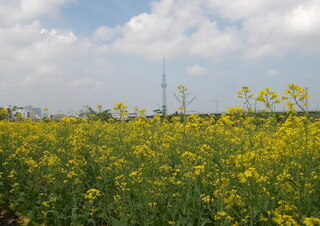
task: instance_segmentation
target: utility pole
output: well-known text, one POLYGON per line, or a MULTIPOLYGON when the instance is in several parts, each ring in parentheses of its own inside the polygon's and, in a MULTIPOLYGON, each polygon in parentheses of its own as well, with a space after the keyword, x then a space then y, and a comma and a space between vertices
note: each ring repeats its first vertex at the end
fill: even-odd
POLYGON ((165 66, 165 59, 163 56, 163 66, 162 83, 161 85, 162 89, 162 112, 163 116, 166 116, 167 114, 167 102, 166 89, 167 85, 166 81, 165 66))

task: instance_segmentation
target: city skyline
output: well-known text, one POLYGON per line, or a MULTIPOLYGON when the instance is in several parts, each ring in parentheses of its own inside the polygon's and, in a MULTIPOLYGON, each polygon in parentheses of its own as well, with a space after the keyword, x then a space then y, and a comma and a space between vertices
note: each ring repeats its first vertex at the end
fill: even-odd
MULTIPOLYGON (((112 109, 117 102, 124 102, 132 109, 136 107, 145 108, 149 114, 162 107, 162 57, 166 57, 167 106, 169 115, 178 110, 180 104, 173 98, 179 84, 185 85, 196 99, 189 107, 190 111, 205 112, 226 111, 227 107, 241 106, 242 101, 237 98, 237 92, 244 86, 251 86, 255 93, 264 88, 271 88, 281 96, 290 82, 308 88, 310 96, 309 105, 310 111, 319 109, 320 92, 317 86, 320 82, 318 62, 320 57, 320 2, 312 0, 259 0, 250 2, 245 0, 232 1, 208 0, 160 0, 154 1, 148 0, 124 1, 54 0, 46 2, 39 0, 14 0, 0 2, 0 106, 14 105, 21 106, 28 104, 43 108, 47 107, 51 113, 79 112, 86 105, 94 107, 101 103, 106 109, 112 109)), ((283 110, 280 105, 277 110, 283 110)))

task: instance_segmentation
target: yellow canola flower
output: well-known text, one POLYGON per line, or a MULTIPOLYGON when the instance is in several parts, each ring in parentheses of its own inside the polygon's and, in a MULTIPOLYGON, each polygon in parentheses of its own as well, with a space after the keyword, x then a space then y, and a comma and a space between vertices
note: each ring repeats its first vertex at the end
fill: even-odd
POLYGON ((115 103, 114 109, 117 110, 121 110, 129 108, 128 107, 128 106, 121 102, 120 102, 116 104, 115 103))
POLYGON ((149 205, 148 206, 152 208, 156 207, 157 203, 155 202, 151 202, 147 204, 149 205))
POLYGON ((93 189, 89 189, 86 193, 85 195, 84 193, 84 198, 90 200, 94 200, 98 198, 100 195, 101 197, 101 192, 97 189, 91 188, 93 189))
POLYGON ((304 225, 309 226, 313 226, 320 225, 320 218, 310 217, 306 217, 305 219, 304 217, 303 223, 304 225))
POLYGON ((244 110, 242 108, 238 107, 230 107, 232 108, 228 108, 227 113, 228 114, 239 114, 244 112, 244 110))
POLYGON ((18 222, 22 225, 30 225, 28 224, 32 221, 31 220, 29 217, 25 216, 21 217, 20 217, 18 222))
POLYGON ((197 175, 197 176, 203 173, 204 172, 205 166, 203 165, 197 165, 199 166, 194 166, 195 171, 195 175, 197 175))
POLYGON ((177 90, 178 89, 180 93, 183 93, 187 91, 188 89, 188 88, 182 85, 178 85, 180 86, 177 86, 177 90))
POLYGON ((212 202, 213 200, 210 196, 210 195, 201 194, 200 197, 201 198, 203 202, 208 203, 212 202))

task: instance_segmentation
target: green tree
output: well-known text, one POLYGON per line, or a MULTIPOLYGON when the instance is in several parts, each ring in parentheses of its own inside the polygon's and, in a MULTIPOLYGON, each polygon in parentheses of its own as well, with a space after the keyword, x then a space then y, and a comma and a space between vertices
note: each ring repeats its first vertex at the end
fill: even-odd
POLYGON ((80 111, 80 112, 79 116, 82 117, 86 118, 90 120, 97 120, 106 121, 111 118, 112 118, 112 114, 111 114, 109 109, 105 110, 102 109, 102 105, 98 105, 97 110, 95 110, 89 106, 84 106, 84 109, 80 111))
POLYGON ((7 118, 9 114, 9 113, 8 109, 2 108, 0 108, 0 120, 3 120, 7 118))

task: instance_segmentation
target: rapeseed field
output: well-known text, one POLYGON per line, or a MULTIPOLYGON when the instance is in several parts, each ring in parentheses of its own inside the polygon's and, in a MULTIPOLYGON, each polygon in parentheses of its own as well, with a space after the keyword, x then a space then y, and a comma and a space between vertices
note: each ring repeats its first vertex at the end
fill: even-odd
POLYGON ((280 115, 265 113, 260 115, 244 113, 235 108, 230 113, 217 118, 213 116, 205 118, 195 115, 190 115, 184 120, 179 117, 175 117, 168 121, 157 116, 150 120, 142 117, 126 122, 111 119, 107 122, 94 121, 78 118, 65 118, 60 122, 40 122, 24 121, 18 122, 0 121, 0 207, 2 215, 9 212, 17 216, 17 222, 26 225, 246 225, 250 224, 267 225, 320 225, 320 121, 307 115, 284 114, 280 115))
MULTIPOLYGON (((164 118, 157 115, 152 119, 147 119, 140 110, 141 116, 131 121, 124 121, 128 107, 122 103, 115 104, 115 110, 119 111, 119 121, 111 118, 106 121, 64 117, 59 123, 45 119, 39 122, 24 120, 20 116, 16 122, 0 121, 0 223, 8 223, 12 222, 24 225, 320 225, 320 118, 310 116, 304 107, 308 95, 307 90, 290 83, 282 99, 287 101, 289 113, 274 113, 275 105, 281 101, 275 92, 267 88, 259 92, 255 98, 250 87, 243 87, 238 93, 238 97, 244 100, 245 109, 233 108, 220 117, 212 116, 186 115, 164 118), (253 107, 253 100, 263 103, 267 109, 258 113, 253 107), (295 112, 297 106, 301 113, 295 112)), ((4 115, 9 113, 2 109, 4 115)), ((182 111, 186 111, 184 103, 182 111)))

